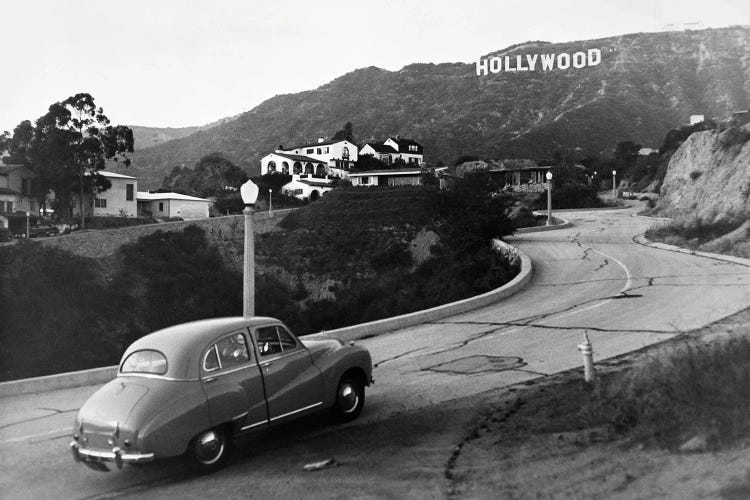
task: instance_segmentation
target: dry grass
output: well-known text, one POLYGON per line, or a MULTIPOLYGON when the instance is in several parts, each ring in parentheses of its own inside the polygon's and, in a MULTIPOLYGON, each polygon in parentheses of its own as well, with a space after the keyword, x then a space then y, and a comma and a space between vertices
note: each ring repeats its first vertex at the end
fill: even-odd
POLYGON ((718 449, 734 443, 750 434, 750 339, 735 338, 711 344, 699 344, 674 347, 668 352, 662 352, 602 381, 593 390, 583 412, 584 418, 592 423, 608 423, 617 434, 626 434, 639 442, 674 448, 696 435, 705 438, 709 448, 718 449))

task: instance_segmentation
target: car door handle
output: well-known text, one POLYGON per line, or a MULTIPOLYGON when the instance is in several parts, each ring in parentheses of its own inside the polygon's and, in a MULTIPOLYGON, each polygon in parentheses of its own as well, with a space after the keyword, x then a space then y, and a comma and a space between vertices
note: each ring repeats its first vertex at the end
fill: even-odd
POLYGON ((204 378, 203 381, 205 383, 210 383, 216 380, 216 378, 214 377, 204 378))
POLYGON ((265 368, 266 367, 271 366, 273 363, 273 361, 269 361, 262 363, 262 365, 261 366, 265 368))

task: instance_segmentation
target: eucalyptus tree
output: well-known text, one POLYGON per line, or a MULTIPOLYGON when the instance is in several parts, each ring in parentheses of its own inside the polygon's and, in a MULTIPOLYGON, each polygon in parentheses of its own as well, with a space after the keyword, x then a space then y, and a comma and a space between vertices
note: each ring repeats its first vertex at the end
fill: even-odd
POLYGON ((101 107, 97 107, 93 97, 86 93, 80 93, 51 105, 47 113, 38 119, 32 128, 30 122, 24 121, 15 129, 13 135, 5 133, 0 137, 0 150, 5 150, 10 154, 7 159, 28 165, 37 175, 37 182, 43 195, 54 190, 56 199, 66 206, 70 206, 74 192, 78 198, 81 228, 85 227, 85 215, 84 206, 86 193, 96 193, 108 188, 110 183, 97 173, 106 167, 106 161, 113 161, 129 167, 130 161, 126 154, 133 152, 133 133, 129 127, 120 125, 113 126, 101 107))

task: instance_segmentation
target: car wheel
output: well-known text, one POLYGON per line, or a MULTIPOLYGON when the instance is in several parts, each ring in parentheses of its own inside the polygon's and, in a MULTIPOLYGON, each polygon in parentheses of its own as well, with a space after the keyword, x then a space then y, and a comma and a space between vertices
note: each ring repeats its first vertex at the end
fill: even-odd
POLYGON ((189 467, 195 472, 201 474, 206 474, 211 473, 221 468, 225 464, 230 448, 230 440, 224 429, 219 426, 201 433, 192 440, 188 448, 187 455, 187 462, 189 467))
POLYGON ((353 420, 358 417, 364 405, 365 397, 365 393, 364 386, 358 378, 346 374, 339 383, 337 388, 334 407, 334 414, 339 420, 344 422, 353 420))

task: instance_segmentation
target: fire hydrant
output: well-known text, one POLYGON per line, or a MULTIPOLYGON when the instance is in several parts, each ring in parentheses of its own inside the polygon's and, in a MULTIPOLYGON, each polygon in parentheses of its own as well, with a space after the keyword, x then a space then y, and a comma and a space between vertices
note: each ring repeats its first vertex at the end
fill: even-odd
POLYGON ((593 359, 593 350, 587 332, 584 332, 583 337, 583 342, 576 347, 581 351, 583 356, 584 372, 585 382, 593 382, 595 377, 593 359))

